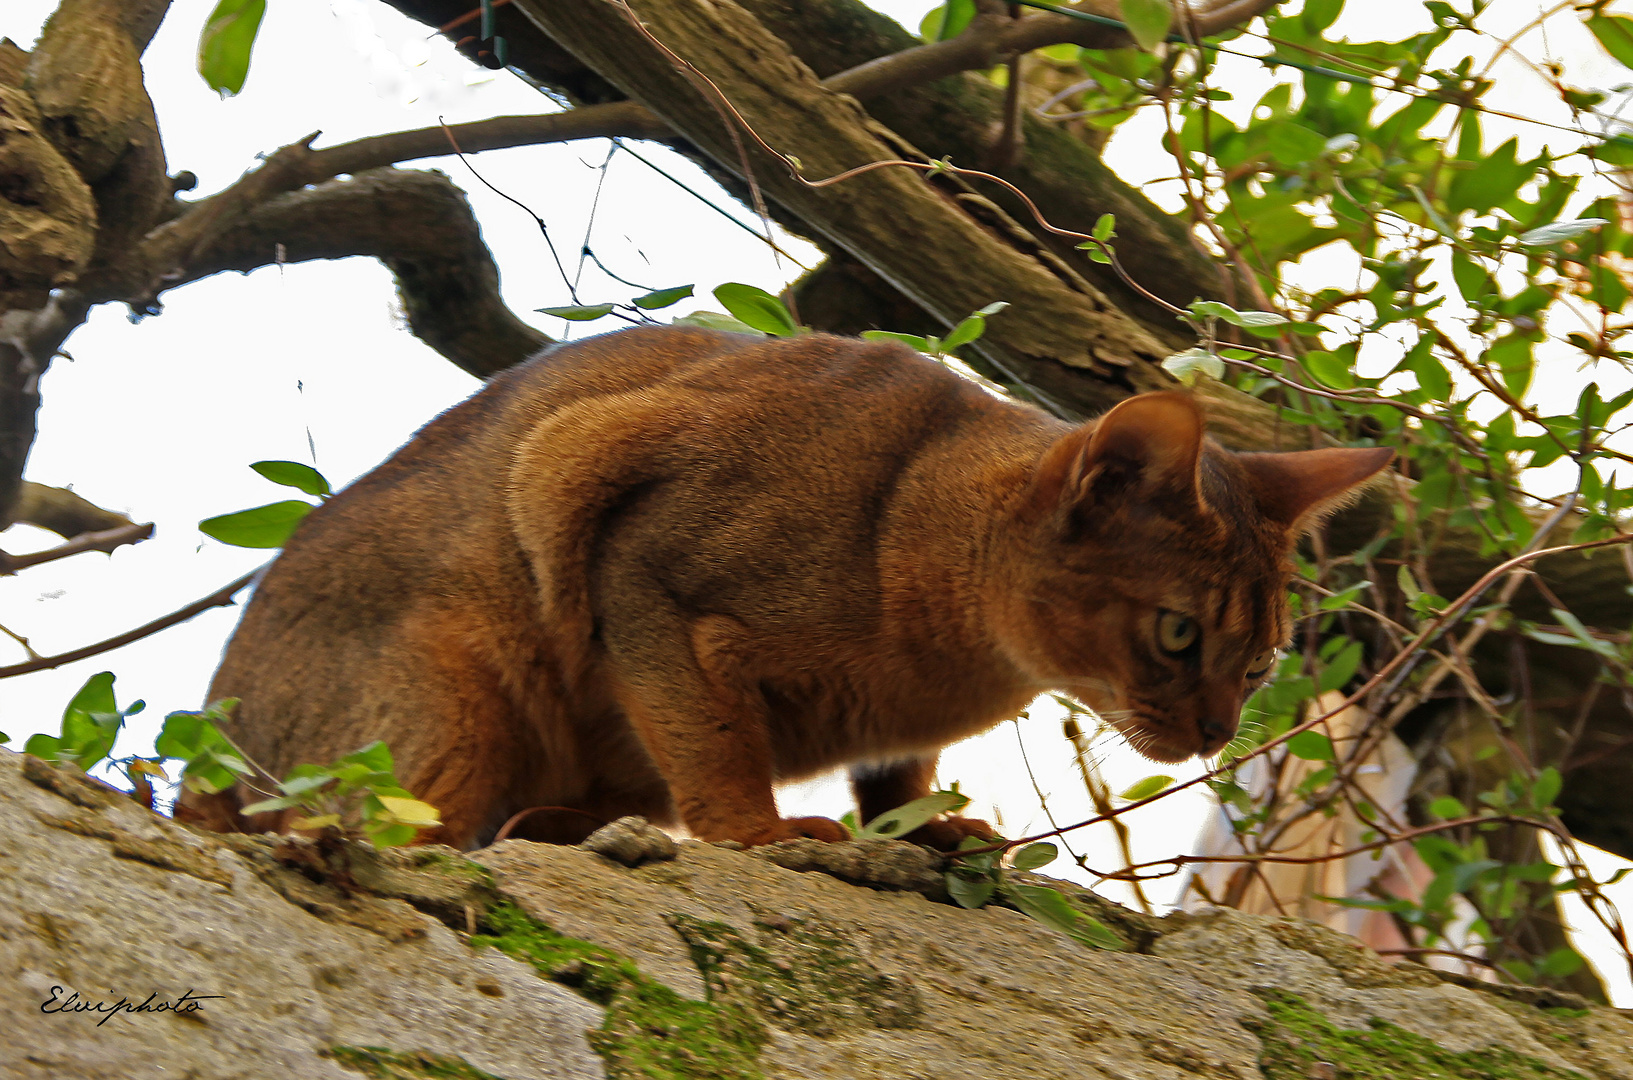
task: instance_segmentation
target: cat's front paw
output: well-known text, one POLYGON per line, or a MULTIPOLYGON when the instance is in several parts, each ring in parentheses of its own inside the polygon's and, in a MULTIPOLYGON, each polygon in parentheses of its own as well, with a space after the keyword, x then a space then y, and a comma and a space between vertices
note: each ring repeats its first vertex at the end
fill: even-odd
POLYGON ((985 820, 956 816, 952 816, 933 820, 904 836, 907 841, 947 852, 956 851, 965 838, 972 837, 983 840, 999 838, 997 831, 985 820))
POLYGON ((807 838, 830 842, 849 840, 851 835, 844 825, 831 819, 820 817, 783 818, 775 825, 752 835, 742 841, 748 846, 757 846, 785 840, 807 838))

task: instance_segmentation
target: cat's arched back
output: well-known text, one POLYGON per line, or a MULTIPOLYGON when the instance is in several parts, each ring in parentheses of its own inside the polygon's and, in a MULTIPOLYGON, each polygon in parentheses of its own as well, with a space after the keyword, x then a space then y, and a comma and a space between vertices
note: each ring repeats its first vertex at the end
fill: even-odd
MULTIPOLYGON (((1142 752, 1164 761, 1217 751, 1234 733, 1242 701, 1286 638, 1286 558, 1308 518, 1385 465, 1387 449, 1237 456, 1205 440, 1197 406, 1179 391, 1134 397, 1089 425, 1072 426, 990 394, 900 345, 814 335, 772 341, 692 329, 645 328, 592 338, 531 360, 431 423, 391 459, 310 515, 255 593, 210 692, 242 699, 234 738, 276 774, 302 761, 328 761, 378 738, 392 746, 404 785, 444 813, 438 840, 471 847, 519 810, 546 805, 516 835, 570 841, 628 812, 686 825, 698 837, 760 843, 796 835, 839 838, 844 830, 828 819, 779 819, 771 784, 850 764, 863 819, 927 793, 938 749, 1012 716, 1043 689, 1063 689, 1104 711, 1142 752)), ((180 815, 235 828, 233 797, 185 796, 180 815)), ((986 824, 953 818, 928 825, 918 838, 949 846, 986 824)))

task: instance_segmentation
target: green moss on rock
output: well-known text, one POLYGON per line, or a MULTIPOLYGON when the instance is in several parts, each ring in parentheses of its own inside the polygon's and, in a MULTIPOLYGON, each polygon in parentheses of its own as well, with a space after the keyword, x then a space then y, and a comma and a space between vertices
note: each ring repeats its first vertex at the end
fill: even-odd
POLYGON ((1560 1069, 1502 1046, 1455 1052, 1400 1027, 1374 1018, 1367 1030, 1339 1029, 1297 995, 1277 990, 1257 990, 1271 1016, 1266 1020, 1243 1021, 1261 1039, 1260 1067, 1266 1080, 1300 1080, 1324 1074, 1338 1080, 1589 1080, 1583 1073, 1560 1069))
POLYGON ((484 918, 492 934, 473 936, 472 947, 490 946, 533 965, 543 976, 572 989, 607 1009, 601 1029, 586 1033, 590 1046, 604 1059, 610 1080, 762 1080, 755 1062, 768 1037, 764 1026, 747 1010, 733 1002, 694 1002, 642 974, 632 962, 601 946, 562 935, 509 903, 496 906, 484 918))
POLYGON ((326 1054, 344 1067, 360 1073, 372 1080, 504 1080, 477 1068, 460 1058, 421 1052, 397 1052, 381 1047, 361 1047, 337 1046, 329 1049, 326 1054))
POLYGON ((779 1027, 817 1036, 833 1036, 844 1031, 869 1028, 903 1028, 915 1026, 922 1012, 918 991, 908 980, 881 972, 860 953, 845 931, 815 919, 770 918, 755 923, 760 941, 751 944, 732 926, 676 914, 666 918, 688 945, 713 1001, 738 1001, 779 1027))

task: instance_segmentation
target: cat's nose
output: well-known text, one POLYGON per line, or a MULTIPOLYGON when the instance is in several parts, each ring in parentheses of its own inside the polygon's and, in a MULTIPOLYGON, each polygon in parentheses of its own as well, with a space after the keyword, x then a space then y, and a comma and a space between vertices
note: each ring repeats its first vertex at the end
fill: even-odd
POLYGON ((1198 720, 1198 724, 1203 743, 1202 756, 1210 756, 1220 751, 1234 736, 1238 727, 1238 720, 1234 714, 1228 717, 1205 716, 1198 720))

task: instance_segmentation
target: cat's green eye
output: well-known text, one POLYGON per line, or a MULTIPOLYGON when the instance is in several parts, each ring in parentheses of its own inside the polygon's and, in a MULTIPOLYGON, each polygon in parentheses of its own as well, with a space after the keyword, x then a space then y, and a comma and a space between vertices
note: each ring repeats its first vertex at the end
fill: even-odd
POLYGON ((1158 644, 1164 652, 1171 654, 1179 654, 1192 647, 1199 638, 1200 631, 1196 621, 1185 615, 1169 611, 1160 611, 1157 628, 1158 644))
POLYGON ((1276 658, 1276 650, 1272 649, 1255 656, 1250 662, 1245 676, 1248 681, 1257 681, 1267 675, 1276 658))

